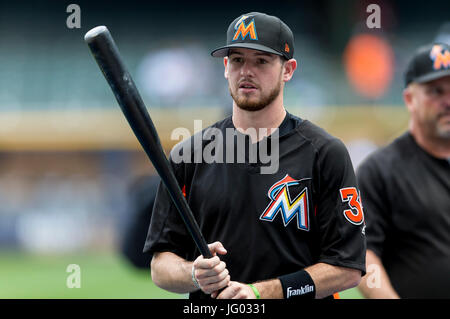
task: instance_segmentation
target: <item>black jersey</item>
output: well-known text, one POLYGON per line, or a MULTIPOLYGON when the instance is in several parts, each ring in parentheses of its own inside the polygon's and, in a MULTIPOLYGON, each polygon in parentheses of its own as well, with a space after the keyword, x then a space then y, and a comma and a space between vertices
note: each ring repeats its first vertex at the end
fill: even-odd
POLYGON ((440 297, 450 298, 450 165, 448 161, 435 158, 419 147, 410 133, 406 133, 387 146, 375 152, 358 167, 357 174, 366 216, 367 230, 367 247, 380 257, 394 287, 401 297, 410 298, 440 297))
MULTIPOLYGON (((228 253, 220 257, 226 264, 231 276, 231 280, 246 283, 269 279, 300 270, 317 262, 358 269, 365 273, 365 249, 364 220, 352 164, 344 144, 307 120, 303 120, 288 113, 279 130, 279 170, 273 174, 260 174, 261 163, 175 163, 171 161, 176 176, 205 238, 208 243, 216 241, 222 242, 228 253)), ((164 186, 160 184, 144 251, 170 251, 188 260, 194 260, 199 254, 164 186)), ((223 132, 230 128, 235 129, 230 117, 211 126, 223 132)), ((196 297, 203 294, 195 292, 190 297, 196 297)), ((206 148, 207 140, 201 147, 206 148)))

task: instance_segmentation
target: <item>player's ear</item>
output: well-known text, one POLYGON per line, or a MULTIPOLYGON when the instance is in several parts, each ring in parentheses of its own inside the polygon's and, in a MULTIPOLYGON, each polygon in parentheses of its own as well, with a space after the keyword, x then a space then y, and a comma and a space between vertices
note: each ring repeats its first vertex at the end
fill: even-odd
POLYGON ((409 111, 411 112, 413 105, 413 98, 414 100, 413 91, 414 89, 413 84, 409 84, 403 91, 403 99, 406 106, 409 111))
POLYGON ((223 64, 224 62, 224 76, 227 80, 228 78, 228 57, 226 57, 228 56, 224 57, 223 64))
POLYGON ((297 61, 294 59, 290 59, 288 60, 283 62, 283 80, 284 82, 288 82, 292 77, 297 67, 297 61))

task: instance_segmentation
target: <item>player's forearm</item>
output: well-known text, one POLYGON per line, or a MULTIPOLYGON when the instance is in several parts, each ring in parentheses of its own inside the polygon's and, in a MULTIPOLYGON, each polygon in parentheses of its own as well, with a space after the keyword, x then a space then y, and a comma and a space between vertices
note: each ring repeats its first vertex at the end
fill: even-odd
POLYGON ((319 299, 327 297, 341 291, 355 287, 360 283, 361 277, 361 272, 360 270, 326 264, 327 263, 318 263, 305 269, 309 274, 313 280, 315 285, 316 293, 315 297, 319 299))
POLYGON ((188 293, 197 290, 192 281, 192 262, 189 262, 180 257, 175 254, 168 252, 163 252, 161 253, 156 253, 153 257, 151 264, 151 273, 153 282, 159 287, 166 290, 176 293, 188 293))
MULTIPOLYGON (((319 263, 305 269, 311 277, 314 283, 316 291, 314 296, 317 298, 323 298, 332 295, 337 292, 357 286, 361 278, 361 273, 359 270, 335 266, 323 263, 319 263)), ((284 296, 281 283, 279 279, 273 279, 271 280, 257 282, 253 284, 258 290, 262 299, 282 299, 284 296)))
POLYGON ((364 297, 372 299, 398 299, 399 296, 392 286, 388 275, 379 257, 371 250, 367 250, 366 257, 366 262, 367 274, 362 278, 361 282, 358 287, 358 288, 364 296, 364 297))

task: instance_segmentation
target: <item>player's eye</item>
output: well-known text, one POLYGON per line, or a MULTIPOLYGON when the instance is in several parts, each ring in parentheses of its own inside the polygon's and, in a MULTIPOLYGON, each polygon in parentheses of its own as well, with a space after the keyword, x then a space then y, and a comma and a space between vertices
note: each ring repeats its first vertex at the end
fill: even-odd
POLYGON ((427 93, 432 96, 441 96, 444 92, 443 88, 439 86, 432 86, 428 88, 427 93))
POLYGON ((261 64, 266 64, 269 62, 265 59, 260 58, 259 60, 258 58, 258 63, 261 64))
POLYGON ((244 60, 240 57, 234 57, 230 60, 234 63, 240 63, 244 60))

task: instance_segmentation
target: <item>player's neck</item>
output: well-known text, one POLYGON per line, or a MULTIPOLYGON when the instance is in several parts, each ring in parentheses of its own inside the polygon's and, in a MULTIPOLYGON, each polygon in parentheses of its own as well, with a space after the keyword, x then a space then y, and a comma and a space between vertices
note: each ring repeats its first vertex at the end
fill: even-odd
POLYGON ((257 130, 256 131, 257 136, 251 136, 253 142, 259 141, 270 134, 278 128, 283 121, 286 115, 286 111, 284 107, 282 101, 275 101, 261 110, 255 111, 247 111, 240 108, 233 102, 233 110, 232 121, 237 130, 242 132, 248 130, 249 128, 257 130))
POLYGON ((417 144, 428 153, 437 158, 446 159, 450 158, 450 138, 440 138, 436 137, 434 138, 427 135, 430 135, 423 132, 416 126, 410 124, 410 132, 414 138, 417 144))

